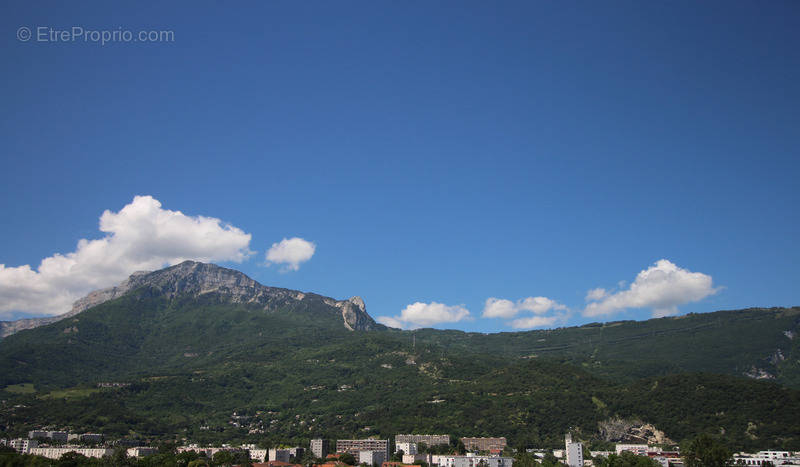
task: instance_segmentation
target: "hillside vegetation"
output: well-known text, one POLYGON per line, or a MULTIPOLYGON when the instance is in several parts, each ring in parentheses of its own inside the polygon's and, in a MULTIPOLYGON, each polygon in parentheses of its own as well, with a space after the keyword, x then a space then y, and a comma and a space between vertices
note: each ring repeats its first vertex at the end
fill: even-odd
POLYGON ((348 331, 328 305, 308 298, 271 309, 228 301, 224 294, 167 297, 143 286, 60 322, 20 332, 0 342, 0 436, 18 436, 33 428, 46 426, 150 439, 186 439, 197 442, 245 441, 259 443, 302 442, 313 437, 386 437, 401 432, 449 433, 454 436, 506 436, 514 447, 559 447, 568 428, 583 440, 601 443, 600 423, 619 418, 653 424, 676 443, 705 432, 724 436, 734 447, 800 449, 800 391, 790 388, 797 384, 798 309, 743 310, 637 322, 621 322, 544 331, 484 335, 431 329, 404 332, 380 327, 372 331, 348 331), (757 381, 741 375, 754 369, 777 375, 776 381, 757 381))
POLYGON ((597 375, 630 381, 640 378, 665 375, 683 372, 705 372, 743 376, 749 374, 775 380, 788 386, 800 388, 800 307, 763 309, 759 308, 688 315, 640 321, 626 321, 589 324, 585 326, 521 332, 486 334, 427 329, 416 331, 418 341, 435 343, 455 351, 471 351, 513 357, 532 357, 549 358, 580 365, 597 375))

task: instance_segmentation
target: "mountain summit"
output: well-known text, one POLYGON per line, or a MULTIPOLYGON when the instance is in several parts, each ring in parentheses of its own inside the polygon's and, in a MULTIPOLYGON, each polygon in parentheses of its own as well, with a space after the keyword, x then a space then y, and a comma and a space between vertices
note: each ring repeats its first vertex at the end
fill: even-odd
POLYGON ((338 300, 309 293, 286 289, 264 286, 241 272, 211 264, 192 261, 185 262, 153 272, 142 271, 133 273, 129 278, 116 286, 92 292, 75 302, 71 311, 55 317, 18 320, 10 322, 0 322, 0 337, 5 337, 25 329, 30 329, 72 317, 86 310, 135 291, 141 291, 149 296, 167 299, 211 297, 220 302, 252 306, 267 311, 289 308, 312 308, 317 312, 340 315, 344 327, 350 330, 372 330, 379 327, 366 311, 363 299, 357 296, 346 300, 338 300))

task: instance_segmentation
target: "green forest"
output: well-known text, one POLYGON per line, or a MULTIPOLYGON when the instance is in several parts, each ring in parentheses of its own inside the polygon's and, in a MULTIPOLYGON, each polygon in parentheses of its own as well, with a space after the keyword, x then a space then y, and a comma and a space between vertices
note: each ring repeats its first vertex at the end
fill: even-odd
POLYGON ((431 330, 403 331, 382 328, 375 331, 349 332, 333 317, 316 313, 313 307, 264 310, 228 303, 210 293, 204 297, 167 300, 141 290, 83 312, 76 317, 10 336, 0 342, 0 437, 15 437, 41 427, 105 433, 109 438, 218 444, 245 442, 269 446, 281 443, 307 443, 310 438, 390 437, 400 432, 445 433, 455 436, 505 436, 514 448, 560 446, 568 429, 590 443, 605 443, 599 424, 612 418, 652 424, 677 444, 704 432, 722 436, 736 449, 800 449, 800 391, 796 390, 797 342, 784 331, 798 331, 800 309, 757 309, 519 333, 481 334, 431 330), (752 365, 775 373, 773 380, 753 380, 742 375, 752 365), (769 361, 777 350, 786 358, 769 361), (100 383, 120 383, 115 387, 101 387, 100 383))

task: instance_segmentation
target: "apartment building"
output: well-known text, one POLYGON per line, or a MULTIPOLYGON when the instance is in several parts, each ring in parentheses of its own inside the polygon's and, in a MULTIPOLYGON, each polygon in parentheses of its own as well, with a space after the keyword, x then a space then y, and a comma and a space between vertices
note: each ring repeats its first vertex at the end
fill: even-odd
POLYGON ((19 439, 12 439, 9 444, 10 447, 14 449, 18 452, 22 454, 28 453, 30 449, 38 447, 38 441, 31 439, 17 438, 19 439))
POLYGON ((432 464, 442 467, 478 467, 479 464, 489 467, 512 467, 513 463, 513 458, 509 457, 475 455, 470 453, 464 456, 446 455, 435 455, 431 456, 432 460, 432 464))
POLYGON ((300 447, 292 447, 294 448, 278 449, 269 449, 268 460, 271 461, 277 461, 289 463, 290 462, 290 458, 294 457, 296 459, 302 457, 305 452, 305 449, 300 447))
POLYGON ((41 456, 53 459, 59 459, 65 454, 69 452, 75 452, 84 456, 94 458, 101 458, 104 456, 109 456, 113 454, 113 449, 109 448, 91 448, 80 446, 67 446, 65 447, 41 447, 31 448, 28 450, 28 454, 41 456))
POLYGON ((617 455, 618 455, 625 451, 631 452, 639 456, 646 456, 649 450, 648 445, 646 444, 616 444, 615 449, 617 455))
POLYGON ((367 451, 363 450, 359 451, 358 460, 359 464, 365 464, 369 466, 379 466, 388 460, 386 451, 381 450, 373 451, 367 451))
POLYGON ((412 455, 417 454, 417 443, 413 442, 399 442, 401 443, 396 443, 394 452, 396 453, 402 450, 404 454, 412 455))
POLYGON ((431 435, 409 434, 399 434, 395 436, 395 444, 404 443, 424 443, 428 446, 441 445, 449 445, 450 441, 449 435, 431 435))
POLYGON ((578 442, 573 442, 570 432, 566 434, 565 441, 566 464, 570 467, 583 467, 584 462, 583 455, 583 444, 578 442))
POLYGON ((132 457, 139 458, 148 456, 153 455, 158 453, 158 448, 152 447, 138 446, 134 447, 128 448, 126 452, 128 457, 132 457))
POLYGON ((507 441, 505 437, 493 438, 466 438, 460 438, 467 451, 501 451, 507 446, 507 441))
POLYGON ((329 440, 325 439, 312 439, 310 443, 310 447, 312 452, 315 457, 320 458, 325 458, 329 452, 330 448, 329 440))
POLYGON ((337 440, 336 445, 336 451, 342 453, 349 453, 358 458, 360 451, 381 451, 385 453, 385 459, 390 459, 389 440, 371 439, 358 439, 354 440, 350 440, 337 440))

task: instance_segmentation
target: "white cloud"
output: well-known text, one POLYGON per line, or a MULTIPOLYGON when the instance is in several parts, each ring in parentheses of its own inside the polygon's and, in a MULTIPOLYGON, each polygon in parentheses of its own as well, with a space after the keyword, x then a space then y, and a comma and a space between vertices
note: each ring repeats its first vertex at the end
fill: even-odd
POLYGON ((380 316, 376 318, 376 321, 389 327, 401 329, 405 328, 406 324, 401 321, 397 318, 388 316, 380 316))
POLYGON ((628 289, 602 295, 593 292, 603 289, 594 289, 587 294, 587 300, 591 301, 583 311, 583 315, 592 317, 611 314, 629 308, 652 308, 654 317, 660 317, 678 314, 678 305, 699 301, 720 291, 712 286, 712 277, 703 273, 693 272, 679 267, 664 258, 647 269, 640 272, 628 289))
POLYGON ((600 300, 604 298, 608 295, 608 291, 603 288, 596 288, 588 291, 585 300, 588 301, 595 301, 600 300))
POLYGON ((482 316, 488 318, 513 318, 521 312, 531 312, 534 316, 524 316, 507 323, 515 329, 528 329, 538 327, 550 326, 566 319, 566 313, 557 313, 545 315, 549 312, 568 311, 566 306, 547 297, 538 296, 525 298, 514 302, 510 300, 491 297, 486 300, 482 316))
POLYGON ((290 239, 284 238, 281 242, 273 244, 266 254, 266 259, 268 264, 285 264, 283 271, 291 270, 296 272, 299 268, 301 263, 308 261, 315 254, 316 245, 313 243, 298 237, 294 237, 290 239))
POLYGON ((554 315, 552 316, 532 316, 516 319, 511 322, 511 326, 516 329, 528 329, 546 326, 551 326, 561 319, 563 319, 563 317, 559 315, 554 315))
POLYGON ((536 314, 542 314, 552 310, 567 310, 566 306, 546 297, 538 296, 536 297, 529 297, 524 299, 518 303, 518 306, 521 311, 530 311, 536 314))
POLYGON ((99 230, 106 235, 96 240, 80 239, 74 252, 54 255, 44 259, 35 271, 29 264, 10 268, 0 263, 0 317, 11 312, 20 312, 36 315, 56 315, 68 311, 74 301, 92 290, 116 285, 135 271, 156 269, 190 259, 200 261, 242 261, 252 253, 249 249, 251 235, 236 227, 223 223, 219 219, 201 216, 188 216, 180 212, 162 209, 159 201, 149 196, 137 196, 118 212, 105 211, 100 218, 99 230))
POLYGON ((397 328, 412 329, 422 327, 427 327, 441 323, 450 323, 457 322, 469 317, 470 313, 463 305, 450 306, 440 303, 435 302, 427 303, 417 302, 407 306, 402 310, 400 315, 392 317, 384 316, 378 317, 377 321, 388 326, 397 328))
POLYGON ((482 316, 490 318, 511 318, 517 315, 521 311, 529 311, 535 314, 543 314, 552 310, 567 310, 566 306, 546 297, 540 296, 535 297, 528 297, 517 301, 516 303, 506 299, 499 299, 492 296, 486 300, 482 316))
POLYGON ((491 297, 486 300, 482 316, 484 317, 497 318, 495 317, 504 318, 510 318, 516 315, 519 311, 515 303, 510 300, 491 297))

